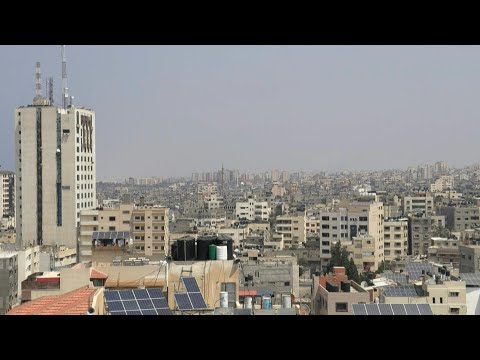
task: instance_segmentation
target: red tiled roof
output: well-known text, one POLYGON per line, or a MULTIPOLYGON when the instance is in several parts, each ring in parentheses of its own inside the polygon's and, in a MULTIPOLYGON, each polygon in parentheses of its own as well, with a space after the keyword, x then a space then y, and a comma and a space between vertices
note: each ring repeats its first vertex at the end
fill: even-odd
POLYGON ((90 271, 90 279, 107 279, 108 277, 108 275, 104 273, 93 268, 91 268, 90 271))
POLYGON ((239 296, 255 296, 257 295, 257 291, 252 289, 253 290, 239 290, 239 296))
POLYGON ((94 288, 83 287, 71 292, 61 295, 46 296, 30 301, 15 307, 6 315, 80 315, 85 314, 87 310, 90 307, 93 294, 98 290, 94 288))

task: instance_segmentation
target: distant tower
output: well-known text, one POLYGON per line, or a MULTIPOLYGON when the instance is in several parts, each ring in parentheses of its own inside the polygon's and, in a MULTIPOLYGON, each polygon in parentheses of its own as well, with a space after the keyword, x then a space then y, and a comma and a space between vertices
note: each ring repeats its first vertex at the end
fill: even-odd
POLYGON ((48 100, 49 100, 51 105, 53 105, 54 101, 54 95, 53 81, 53 77, 49 77, 48 80, 48 100))
POLYGON ((222 181, 221 195, 224 196, 224 166, 222 162, 221 182, 222 181))
POLYGON ((67 74, 66 56, 65 49, 65 45, 62 45, 61 51, 62 61, 62 105, 65 110, 68 106, 68 101, 69 97, 68 95, 67 74))

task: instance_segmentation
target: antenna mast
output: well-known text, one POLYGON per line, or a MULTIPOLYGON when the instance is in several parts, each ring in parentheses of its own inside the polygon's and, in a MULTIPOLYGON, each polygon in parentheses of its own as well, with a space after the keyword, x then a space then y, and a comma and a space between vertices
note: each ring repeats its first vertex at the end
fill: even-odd
POLYGON ((68 101, 69 97, 68 95, 67 76, 67 69, 66 62, 65 45, 62 45, 61 49, 62 63, 62 105, 64 109, 66 109, 68 105, 68 101))
POLYGON ((47 95, 48 97, 49 102, 50 100, 50 104, 53 104, 54 100, 54 94, 53 81, 53 77, 49 77, 48 80, 48 93, 47 95))
POLYGON ((35 99, 41 99, 42 97, 41 90, 42 92, 41 77, 41 71, 40 62, 36 62, 36 66, 35 83, 35 99))

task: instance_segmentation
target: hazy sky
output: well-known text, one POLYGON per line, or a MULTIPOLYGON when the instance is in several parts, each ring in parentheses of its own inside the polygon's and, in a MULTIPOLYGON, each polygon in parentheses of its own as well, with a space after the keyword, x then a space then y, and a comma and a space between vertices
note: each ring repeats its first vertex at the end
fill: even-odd
MULTIPOLYGON (((97 122, 97 175, 101 178, 136 176, 189 176, 193 172, 218 170, 223 162, 226 168, 260 172, 274 168, 296 171, 402 168, 420 163, 432 163, 441 159, 456 167, 479 162, 480 137, 479 124, 480 92, 480 47, 476 46, 67 46, 69 87, 75 104, 94 109, 97 122)), ((60 91, 61 62, 59 46, 0 46, 0 77, 2 81, 0 105, 0 164, 7 169, 14 169, 13 117, 15 106, 30 104, 34 96, 35 61, 41 61, 43 76, 55 76, 55 98, 58 103, 60 91)))

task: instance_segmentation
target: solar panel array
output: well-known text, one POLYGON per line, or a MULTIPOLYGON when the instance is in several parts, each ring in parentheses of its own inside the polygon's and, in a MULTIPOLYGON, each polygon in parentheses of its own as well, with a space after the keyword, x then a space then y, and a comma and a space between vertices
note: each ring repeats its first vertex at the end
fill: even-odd
POLYGON ((120 290, 113 290, 105 291, 105 300, 111 315, 172 315, 171 311, 161 289, 155 288, 150 289, 120 290))
POLYGON ((429 304, 392 304, 377 303, 373 304, 353 304, 353 314, 356 315, 433 315, 431 308, 429 304))
POLYGON ((183 283, 187 292, 183 293, 175 293, 174 296, 176 302, 179 310, 185 311, 192 310, 204 310, 208 308, 205 301, 203 296, 194 277, 180 277, 183 283))
POLYGON ((403 285, 401 286, 390 286, 382 288, 382 289, 384 296, 389 297, 418 297, 418 295, 413 285, 403 285))
POLYGON ((436 267, 432 264, 426 261, 417 261, 413 262, 407 262, 405 265, 405 271, 409 273, 410 280, 415 280, 421 277, 422 275, 422 270, 426 272, 437 273, 437 271, 436 267))
POLYGON ((406 275, 403 273, 396 273, 389 270, 382 273, 383 276, 396 282, 400 284, 405 285, 408 283, 407 280, 406 275))
POLYGON ((469 286, 480 286, 480 274, 476 273, 461 273, 460 275, 460 279, 466 281, 466 285, 469 286))
POLYGON ((94 240, 109 239, 128 239, 130 236, 129 232, 119 231, 99 232, 94 231, 92 235, 92 239, 94 240))

